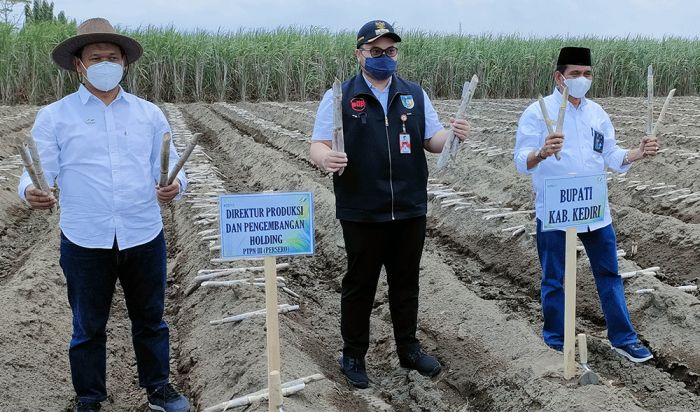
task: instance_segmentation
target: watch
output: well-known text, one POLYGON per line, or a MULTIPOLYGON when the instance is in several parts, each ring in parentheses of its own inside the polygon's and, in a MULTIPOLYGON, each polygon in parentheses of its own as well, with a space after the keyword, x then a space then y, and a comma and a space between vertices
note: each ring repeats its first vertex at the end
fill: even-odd
POLYGON ((541 155, 542 151, 542 149, 538 149, 536 153, 535 154, 538 159, 542 160, 546 160, 546 157, 542 157, 541 155))

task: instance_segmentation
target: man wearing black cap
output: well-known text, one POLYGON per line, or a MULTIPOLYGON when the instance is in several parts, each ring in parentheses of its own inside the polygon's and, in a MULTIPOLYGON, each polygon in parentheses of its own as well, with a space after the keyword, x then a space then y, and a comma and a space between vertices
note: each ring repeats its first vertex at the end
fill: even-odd
MULTIPOLYGON (((592 82, 591 54, 589 48, 565 47, 560 52, 554 77, 556 85, 554 92, 543 99, 550 119, 557 119, 564 85, 568 86, 569 96, 564 121, 563 133, 548 134, 540 107, 536 102, 529 106, 521 116, 517 130, 514 160, 519 172, 532 175, 533 187, 536 195, 537 243, 539 257, 542 268, 541 299, 544 318, 543 337, 546 344, 557 350, 562 351, 564 331, 564 294, 563 283, 565 263, 565 232, 560 230, 542 231, 542 222, 544 215, 544 178, 577 174, 605 173, 608 168, 618 172, 626 172, 634 162, 656 154, 659 146, 655 138, 643 136, 637 149, 625 150, 617 145, 613 126, 608 115, 597 103, 585 98, 592 82), (555 153, 560 153, 560 161, 553 157, 555 153)), ((609 208, 606 201, 605 216, 602 222, 578 227, 577 231, 588 255, 608 329, 608 338, 615 351, 634 362, 643 362, 652 358, 651 352, 640 343, 630 319, 625 300, 622 280, 618 273, 617 246, 609 208)))
MULTIPOLYGON (((400 365, 434 377, 442 368, 436 358, 424 353, 416 336, 419 287, 419 265, 424 242, 426 225, 428 169, 424 150, 435 153, 441 151, 449 132, 441 125, 428 97, 419 85, 396 76, 399 37, 390 24, 382 20, 372 20, 358 31, 355 55, 362 71, 342 85, 342 110, 345 153, 331 150, 333 110, 331 90, 325 94, 318 110, 311 145, 311 159, 325 171, 336 172, 344 168, 342 175, 335 173, 333 177, 336 200, 336 215, 343 229, 348 268, 342 282, 341 307, 341 332, 344 343, 340 366, 348 381, 354 386, 362 388, 369 386, 365 367, 365 355, 369 346, 369 321, 381 267, 385 266, 389 288, 389 303, 400 365)), ((469 124, 463 120, 452 120, 452 129, 461 142, 469 135, 469 124)))
MULTIPOLYGON (((124 91, 119 85, 127 66, 142 57, 142 46, 132 38, 115 33, 110 23, 101 17, 85 20, 78 28, 78 34, 57 45, 51 54, 54 62, 63 69, 79 73, 81 81, 78 91, 40 110, 31 132, 36 142, 49 187, 57 180, 60 191, 60 263, 66 279, 68 298, 73 317, 73 331, 69 352, 72 380, 77 397, 73 412, 98 411, 106 397, 106 327, 117 278, 122 287, 129 316, 140 386, 146 389, 148 404, 153 411, 184 412, 189 410, 189 402, 169 383, 169 328, 163 319, 166 278, 166 246, 158 201, 171 202, 187 185, 184 172, 180 172, 173 183, 164 187, 157 186, 162 135, 171 131, 165 116, 157 106, 124 91)), ((19 196, 36 209, 49 209, 57 203, 53 193, 35 188, 25 170, 19 185, 19 196)), ((175 166, 179 156, 171 142, 170 151, 170 170, 175 166)))

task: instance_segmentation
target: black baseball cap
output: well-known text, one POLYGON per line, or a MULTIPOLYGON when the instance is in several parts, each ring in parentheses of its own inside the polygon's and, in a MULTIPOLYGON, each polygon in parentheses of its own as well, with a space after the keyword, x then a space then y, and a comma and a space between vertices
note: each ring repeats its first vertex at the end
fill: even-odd
POLYGON ((396 34, 392 25, 383 20, 372 20, 361 27, 357 35, 357 49, 364 44, 370 43, 381 37, 388 37, 397 42, 401 42, 401 38, 396 34))

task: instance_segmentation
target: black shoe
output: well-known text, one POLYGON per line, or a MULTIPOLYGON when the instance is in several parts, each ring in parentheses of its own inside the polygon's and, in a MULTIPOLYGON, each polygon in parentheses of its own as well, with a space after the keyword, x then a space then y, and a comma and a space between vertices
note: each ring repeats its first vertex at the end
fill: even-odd
POLYGON ((96 412, 100 411, 101 407, 100 403, 85 402, 77 401, 77 402, 71 410, 73 412, 96 412))
POLYGON ((363 389, 369 387, 369 382, 366 370, 365 360, 364 357, 359 357, 341 356, 338 360, 342 373, 345 375, 346 379, 352 386, 363 389))
POLYGON ((172 384, 168 383, 152 391, 147 391, 148 405, 151 410, 165 412, 186 412, 190 410, 190 406, 189 401, 174 388, 172 384))
POLYGON ((438 360, 434 357, 425 353, 419 345, 409 350, 403 351, 399 351, 398 356, 399 354, 400 365, 405 368, 417 370, 423 376, 433 377, 440 373, 442 367, 438 360))

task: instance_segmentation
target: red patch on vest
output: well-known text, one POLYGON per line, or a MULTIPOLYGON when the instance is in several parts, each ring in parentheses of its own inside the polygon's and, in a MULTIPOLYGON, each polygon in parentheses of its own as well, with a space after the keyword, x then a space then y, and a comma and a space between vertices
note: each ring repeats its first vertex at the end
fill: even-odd
POLYGON ((361 112, 365 110, 366 106, 366 102, 364 98, 355 98, 350 101, 350 102, 351 107, 354 111, 361 112))

